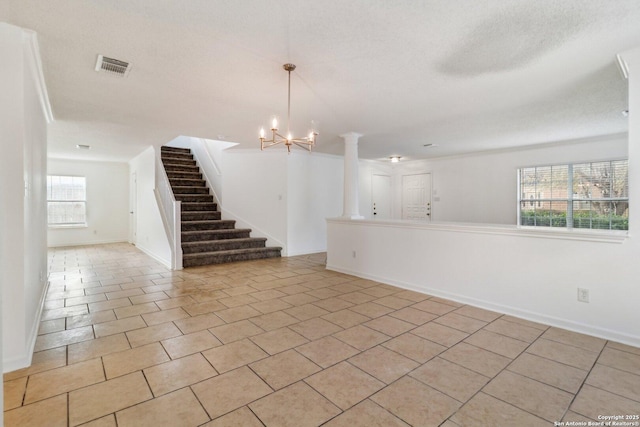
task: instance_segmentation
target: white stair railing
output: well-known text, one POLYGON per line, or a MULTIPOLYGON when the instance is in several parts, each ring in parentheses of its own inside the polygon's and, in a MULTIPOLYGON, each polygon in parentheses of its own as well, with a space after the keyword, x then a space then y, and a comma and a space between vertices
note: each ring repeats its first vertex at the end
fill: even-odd
POLYGON ((183 269, 182 261, 183 255, 181 245, 181 202, 175 199, 171 186, 161 159, 161 149, 156 150, 155 175, 155 187, 154 192, 159 208, 164 226, 169 242, 171 249, 171 267, 174 271, 183 269))

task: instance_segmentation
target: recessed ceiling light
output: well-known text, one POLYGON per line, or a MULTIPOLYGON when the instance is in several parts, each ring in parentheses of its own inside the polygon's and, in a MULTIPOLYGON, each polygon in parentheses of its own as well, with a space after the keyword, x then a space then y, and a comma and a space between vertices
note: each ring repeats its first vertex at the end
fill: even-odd
POLYGON ((81 149, 88 150, 92 147, 89 145, 77 144, 76 147, 77 149, 81 149))
POLYGON ((392 163, 398 163, 401 157, 399 156, 391 156, 390 159, 392 163))

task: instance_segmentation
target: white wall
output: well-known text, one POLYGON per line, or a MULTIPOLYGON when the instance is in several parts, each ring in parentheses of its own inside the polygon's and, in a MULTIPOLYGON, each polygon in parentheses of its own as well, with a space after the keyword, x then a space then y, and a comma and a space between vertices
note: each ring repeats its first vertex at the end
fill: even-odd
POLYGON ((251 237, 267 237, 267 246, 282 246, 283 256, 287 256, 326 251, 326 218, 340 214, 342 208, 343 174, 343 162, 341 157, 296 151, 289 154, 284 150, 274 149, 262 151, 256 150, 230 150, 231 144, 222 147, 214 141, 192 141, 191 147, 194 151, 208 149, 208 154, 198 153, 198 162, 201 167, 220 170, 221 176, 216 171, 206 174, 213 175, 221 182, 216 193, 223 201, 220 205, 223 219, 236 220, 236 228, 252 228, 251 237), (208 165, 208 158, 217 165, 208 165), (207 142, 214 143, 207 146, 207 142))
POLYGON ((237 220, 236 227, 241 228, 247 227, 252 229, 252 237, 266 237, 268 246, 280 246, 284 248, 283 255, 287 255, 287 153, 280 150, 275 150, 262 152, 253 150, 226 150, 221 163, 223 175, 223 193, 224 203, 221 207, 223 218, 237 220))
POLYGON ((136 173, 137 183, 136 196, 136 246, 141 250, 157 260, 169 268, 171 264, 171 248, 165 231, 160 212, 154 193, 155 183, 155 172, 156 152, 154 147, 149 147, 129 162, 130 173, 136 173))
POLYGON ((0 158, 0 259, 0 287, 2 294, 1 316, 2 320, 2 367, 5 372, 30 365, 32 351, 37 333, 42 302, 46 291, 47 263, 46 234, 46 125, 51 116, 39 58, 39 53, 35 33, 0 22, 0 55, 3 59, 3 65, 0 69, 0 137, 3 152, 0 158))
POLYGON ((221 141, 196 138, 191 138, 192 142, 191 147, 205 178, 207 181, 217 203, 222 204, 224 195, 222 168, 220 163, 223 158, 223 152, 238 144, 221 141))
POLYGON ((110 243, 127 241, 129 237, 129 165, 125 163, 49 159, 47 174, 55 175, 85 176, 87 188, 87 227, 76 227, 72 228, 60 227, 48 229, 48 243, 49 247, 110 243))
POLYGON ((340 215, 342 211, 344 171, 343 159, 340 157, 296 151, 287 156, 288 171, 287 184, 288 205, 287 210, 287 255, 291 256, 326 251, 326 218, 334 217, 340 215))
POLYGON ((640 346, 640 311, 637 306, 640 296, 638 284, 640 249, 637 239, 629 238, 622 242, 575 240, 578 234, 561 237, 551 231, 525 232, 508 225, 502 229, 472 228, 456 225, 425 225, 402 222, 330 220, 328 226, 328 269, 335 270, 501 312, 633 345, 640 346), (577 287, 590 289, 590 303, 577 302, 577 287))
MULTIPOLYGON (((432 203, 432 217, 434 221, 445 221, 502 224, 517 224, 517 169, 521 167, 572 162, 627 158, 627 135, 617 135, 586 140, 544 145, 540 147, 506 151, 478 153, 469 155, 401 163, 393 167, 394 218, 400 218, 402 175, 431 172, 433 196, 432 203)), ((361 183, 361 198, 367 198, 370 190, 361 183)))

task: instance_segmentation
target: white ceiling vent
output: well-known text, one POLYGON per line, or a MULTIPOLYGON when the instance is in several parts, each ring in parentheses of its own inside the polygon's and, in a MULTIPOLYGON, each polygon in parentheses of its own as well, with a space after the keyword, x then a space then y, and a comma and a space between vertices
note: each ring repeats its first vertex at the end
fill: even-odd
POLYGON ((131 64, 127 62, 103 56, 104 55, 98 55, 98 57, 95 69, 96 71, 103 72, 114 75, 123 77, 127 76, 131 68, 131 64))

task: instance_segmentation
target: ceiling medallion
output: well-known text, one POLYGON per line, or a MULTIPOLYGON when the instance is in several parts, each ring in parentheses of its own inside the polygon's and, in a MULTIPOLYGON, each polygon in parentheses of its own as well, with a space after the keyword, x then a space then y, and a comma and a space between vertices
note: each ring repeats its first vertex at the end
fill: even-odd
POLYGON ((272 134, 271 139, 266 139, 264 126, 260 130, 260 134, 261 150, 280 144, 285 144, 289 153, 291 150, 291 146, 296 145, 311 152, 312 149, 315 144, 318 133, 312 120, 312 127, 307 137, 297 138, 292 137, 290 130, 290 115, 291 109, 290 105, 291 91, 291 71, 295 70, 296 65, 289 63, 283 65, 284 70, 288 71, 288 100, 287 123, 287 133, 286 137, 278 133, 278 120, 276 116, 273 116, 271 120, 271 130, 272 134))

